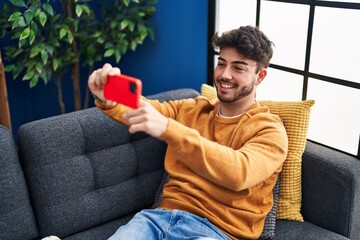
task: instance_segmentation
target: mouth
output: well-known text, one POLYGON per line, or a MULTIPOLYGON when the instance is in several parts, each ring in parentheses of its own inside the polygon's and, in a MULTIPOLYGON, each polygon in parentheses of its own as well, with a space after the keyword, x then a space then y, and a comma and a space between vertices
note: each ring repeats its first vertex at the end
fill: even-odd
POLYGON ((219 80, 217 85, 220 90, 224 90, 236 88, 236 84, 235 84, 221 80, 219 80))

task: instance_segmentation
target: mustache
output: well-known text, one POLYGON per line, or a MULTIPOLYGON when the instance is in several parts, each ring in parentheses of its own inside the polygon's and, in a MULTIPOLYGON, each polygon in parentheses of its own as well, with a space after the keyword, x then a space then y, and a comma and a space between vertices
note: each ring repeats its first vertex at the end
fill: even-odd
POLYGON ((237 86, 238 85, 237 83, 230 80, 225 79, 221 78, 215 80, 215 85, 218 84, 232 84, 237 86))
POLYGON ((215 81, 217 82, 226 83, 230 83, 230 81, 222 78, 220 78, 215 81))

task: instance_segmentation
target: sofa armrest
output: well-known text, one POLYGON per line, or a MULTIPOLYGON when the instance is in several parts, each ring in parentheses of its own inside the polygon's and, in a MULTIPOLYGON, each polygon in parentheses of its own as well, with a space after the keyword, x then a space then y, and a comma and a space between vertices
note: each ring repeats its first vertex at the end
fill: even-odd
POLYGON ((31 205, 28 191, 23 172, 21 168, 15 143, 11 132, 4 126, 0 124, 0 239, 35 239, 39 237, 39 235, 33 211, 31 205))
POLYGON ((302 182, 303 199, 302 204, 302 213, 305 220, 329 230, 335 232, 352 239, 360 239, 360 204, 360 162, 358 159, 312 142, 308 141, 303 157, 302 174, 303 177, 302 182))

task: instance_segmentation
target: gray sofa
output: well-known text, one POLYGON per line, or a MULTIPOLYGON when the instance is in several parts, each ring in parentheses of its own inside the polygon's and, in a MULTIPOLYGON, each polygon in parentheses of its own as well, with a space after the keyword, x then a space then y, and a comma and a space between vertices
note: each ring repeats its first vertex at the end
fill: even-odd
MULTIPOLYGON (((125 127, 116 123, 95 108, 83 110, 23 124, 18 130, 16 147, 11 133, 4 127, 0 126, 0 240, 28 240, 38 239, 51 235, 55 235, 65 240, 93 239, 97 240, 106 239, 121 225, 125 223, 139 210, 151 207, 164 173, 163 160, 166 148, 166 144, 144 134, 130 135, 125 127)), ((349 239, 360 240, 360 161, 352 157, 308 141, 303 158, 303 190, 302 213, 306 222, 296 222, 277 219, 275 239, 349 239)), ((193 97, 199 94, 195 91, 188 88, 161 93, 149 97, 164 100, 193 97)))

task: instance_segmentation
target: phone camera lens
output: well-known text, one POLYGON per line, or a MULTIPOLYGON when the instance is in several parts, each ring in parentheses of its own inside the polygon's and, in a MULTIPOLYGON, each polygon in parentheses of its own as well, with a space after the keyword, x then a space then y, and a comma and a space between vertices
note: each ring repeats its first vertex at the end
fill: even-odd
POLYGON ((134 82, 130 82, 129 88, 131 93, 134 93, 132 94, 136 93, 136 84, 134 82))

